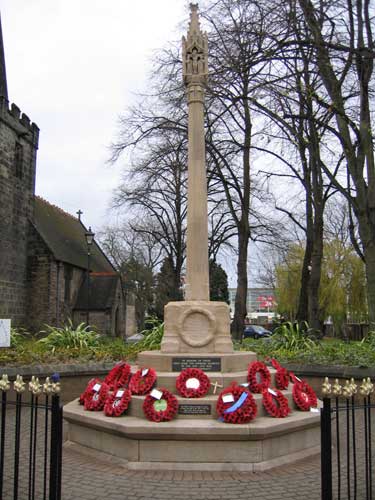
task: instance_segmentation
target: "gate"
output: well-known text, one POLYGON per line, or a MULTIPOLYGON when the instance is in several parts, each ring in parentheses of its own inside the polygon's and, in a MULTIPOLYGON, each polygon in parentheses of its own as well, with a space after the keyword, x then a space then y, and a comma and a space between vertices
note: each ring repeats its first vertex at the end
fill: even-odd
POLYGON ((0 424, 0 500, 61 500, 62 442, 62 408, 59 395, 60 390, 59 377, 55 374, 51 379, 47 378, 44 384, 40 384, 38 378, 33 377, 28 385, 29 394, 25 394, 26 384, 19 375, 13 384, 14 396, 10 393, 11 385, 6 374, 0 380, 1 403, 0 424))
POLYGON ((371 400, 374 386, 369 379, 364 379, 357 395, 358 388, 353 379, 341 386, 337 379, 332 386, 326 378, 323 387, 323 407, 321 411, 321 496, 322 500, 374 500, 372 466, 374 458, 373 449, 372 413, 375 407, 371 400))

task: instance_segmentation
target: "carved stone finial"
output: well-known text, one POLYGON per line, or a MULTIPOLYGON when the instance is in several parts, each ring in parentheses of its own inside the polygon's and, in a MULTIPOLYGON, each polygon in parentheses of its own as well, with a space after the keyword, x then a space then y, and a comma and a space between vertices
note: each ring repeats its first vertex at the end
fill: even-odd
POLYGON ((208 48, 207 35, 201 31, 198 15, 198 5, 192 3, 190 6, 190 22, 187 37, 182 38, 183 77, 186 85, 193 83, 205 85, 207 81, 208 67, 207 63, 208 53, 208 48))

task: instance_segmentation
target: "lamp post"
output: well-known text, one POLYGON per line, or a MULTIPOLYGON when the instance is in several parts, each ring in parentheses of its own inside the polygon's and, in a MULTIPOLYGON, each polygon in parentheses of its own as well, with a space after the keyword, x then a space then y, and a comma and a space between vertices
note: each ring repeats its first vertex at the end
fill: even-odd
POLYGON ((91 225, 88 230, 85 233, 86 242, 87 246, 87 300, 86 321, 87 325, 89 325, 89 313, 90 291, 90 266, 91 248, 92 242, 93 244, 95 234, 91 231, 91 225))

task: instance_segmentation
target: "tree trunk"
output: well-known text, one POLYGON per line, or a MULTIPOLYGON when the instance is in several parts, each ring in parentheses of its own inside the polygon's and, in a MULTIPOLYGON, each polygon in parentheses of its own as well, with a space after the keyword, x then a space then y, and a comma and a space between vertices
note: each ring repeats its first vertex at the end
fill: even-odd
POLYGON ((369 316, 369 331, 375 331, 375 240, 372 245, 368 245, 365 251, 366 267, 367 291, 367 296, 369 316))
POLYGON ((311 270, 308 289, 308 322, 310 327, 320 330, 322 326, 321 321, 319 298, 319 294, 321 275, 321 267, 323 255, 323 223, 322 222, 315 221, 315 234, 313 251, 311 259, 311 270))
MULTIPOLYGON (((362 242, 365 261, 365 267, 367 286, 367 304, 368 308, 369 330, 375 330, 375 223, 366 215, 360 215, 356 214, 359 224, 359 229, 360 237, 362 242)), ((375 216, 374 210, 369 209, 368 212, 375 216)))
POLYGON ((238 237, 238 251, 237 274, 237 287, 235 301, 235 308, 234 317, 231 330, 233 339, 241 342, 243 334, 244 322, 247 312, 247 288, 248 284, 247 273, 247 267, 248 247, 249 233, 245 230, 240 230, 238 237))

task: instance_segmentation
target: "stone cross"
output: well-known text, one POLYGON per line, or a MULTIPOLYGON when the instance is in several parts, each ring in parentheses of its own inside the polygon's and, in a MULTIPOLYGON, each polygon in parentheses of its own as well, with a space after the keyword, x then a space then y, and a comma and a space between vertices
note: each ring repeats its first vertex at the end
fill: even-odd
POLYGON ((186 87, 188 106, 188 126, 189 130, 188 149, 188 200, 187 223, 187 252, 185 301, 209 301, 208 235, 207 204, 207 184, 205 158, 204 108, 204 97, 208 71, 207 66, 208 49, 207 40, 207 35, 201 31, 198 18, 198 4, 190 4, 190 22, 187 37, 182 38, 183 76, 186 87))
POLYGON ((81 216, 83 213, 80 209, 76 212, 78 216, 78 220, 80 221, 81 220, 81 216))

